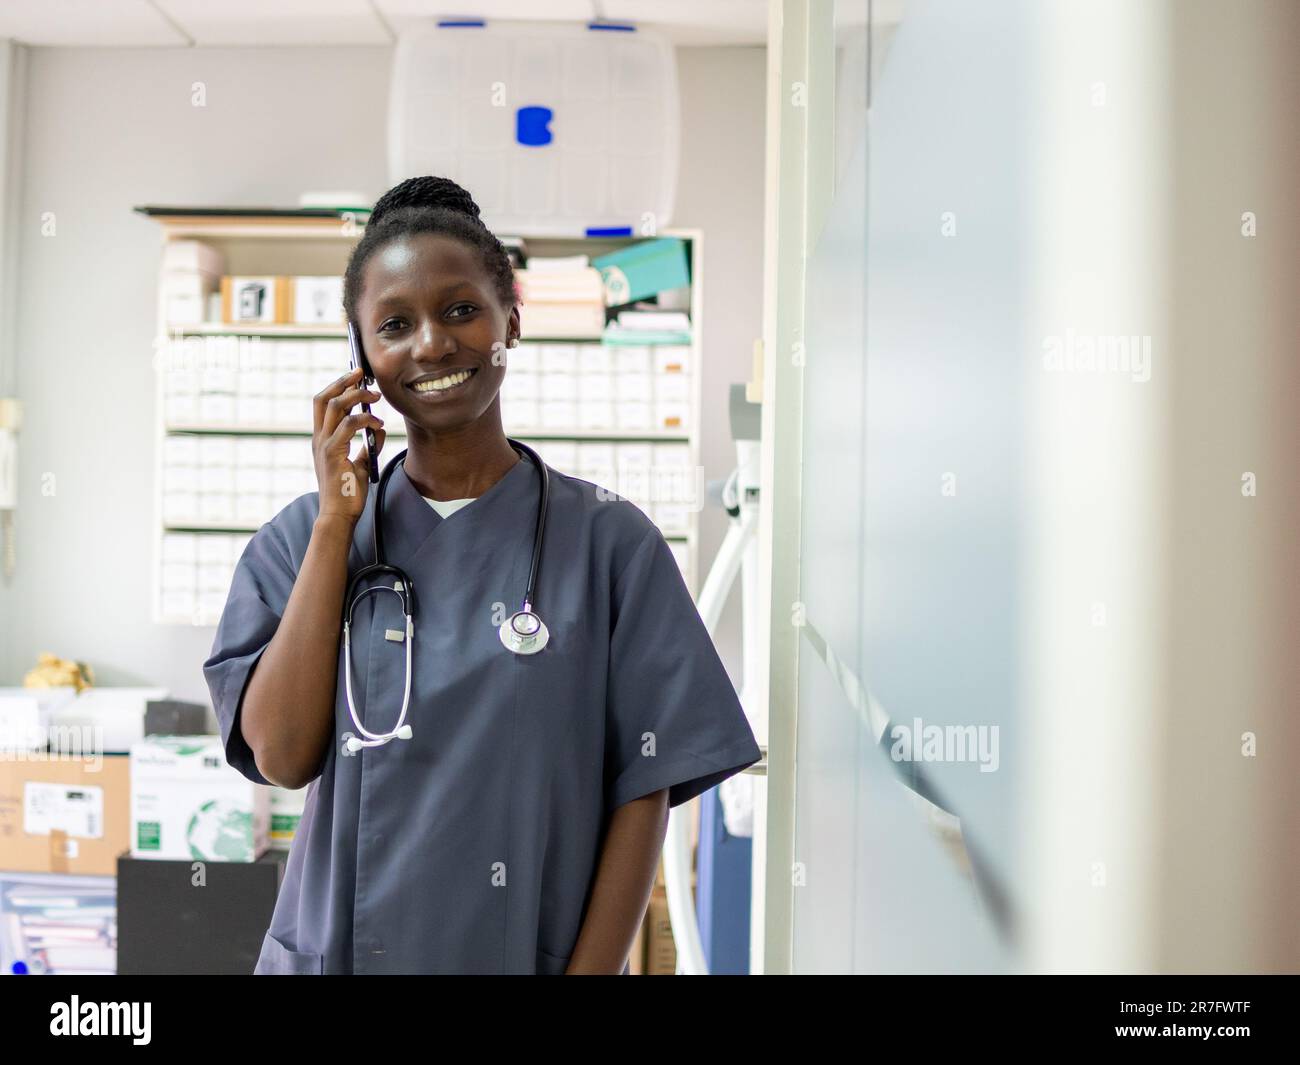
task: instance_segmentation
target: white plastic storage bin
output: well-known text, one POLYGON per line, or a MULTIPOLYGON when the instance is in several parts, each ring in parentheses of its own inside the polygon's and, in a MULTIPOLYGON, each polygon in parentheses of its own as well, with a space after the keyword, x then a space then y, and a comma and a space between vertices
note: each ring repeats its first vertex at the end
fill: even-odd
POLYGON ((625 24, 526 22, 446 19, 402 33, 396 50, 389 104, 389 166, 392 183, 426 174, 449 177, 464 186, 479 204, 485 224, 499 233, 576 236, 615 233, 651 235, 671 223, 678 158, 679 112, 675 56, 671 44, 659 34, 625 24))

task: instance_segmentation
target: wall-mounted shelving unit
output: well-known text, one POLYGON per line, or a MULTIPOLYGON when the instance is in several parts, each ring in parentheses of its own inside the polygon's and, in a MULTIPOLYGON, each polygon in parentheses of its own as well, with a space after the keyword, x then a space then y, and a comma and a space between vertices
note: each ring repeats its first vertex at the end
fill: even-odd
MULTIPOLYGON (((153 584, 154 620, 158 623, 214 625, 225 603, 234 566, 252 534, 295 497, 317 490, 311 455, 311 396, 348 369, 345 325, 170 323, 160 276, 157 325, 155 492, 156 561, 153 584)), ((668 230, 658 235, 683 239, 690 259, 690 344, 675 347, 673 395, 687 397, 685 424, 669 428, 588 426, 566 419, 563 424, 522 424, 516 415, 533 407, 514 398, 513 382, 582 373, 579 363, 609 361, 610 386, 622 371, 611 363, 647 364, 623 385, 656 389, 655 351, 610 344, 593 337, 529 338, 526 305, 522 310, 523 338, 512 352, 501 399, 505 432, 532 445, 551 467, 628 495, 661 527, 694 594, 698 589, 698 508, 703 490, 699 453, 702 311, 701 233, 691 230, 668 230), (648 482, 618 472, 642 469, 648 456, 654 470, 681 463, 689 499, 673 502, 642 499, 627 486, 648 482)), ((227 273, 234 276, 339 276, 364 228, 365 212, 231 208, 141 207, 137 211, 159 222, 163 242, 195 239, 219 249, 227 273)), ((644 238, 539 238, 522 233, 530 256, 603 255, 644 238)), ((405 436, 404 420, 384 402, 375 407, 395 438, 405 436)))

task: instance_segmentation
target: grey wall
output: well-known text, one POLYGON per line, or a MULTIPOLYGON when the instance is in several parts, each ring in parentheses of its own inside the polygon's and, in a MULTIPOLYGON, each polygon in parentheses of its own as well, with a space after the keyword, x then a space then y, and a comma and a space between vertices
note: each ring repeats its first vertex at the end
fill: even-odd
MULTIPOLYGON (((181 697, 208 699, 199 667, 210 649, 212 629, 154 625, 151 621, 154 383, 151 367, 160 237, 157 225, 132 213, 135 204, 293 204, 303 189, 355 188, 377 193, 386 188, 385 126, 389 49, 388 48, 32 49, 29 57, 25 138, 21 145, 16 347, 10 374, 24 407, 16 577, 0 588, 0 685, 17 685, 42 650, 90 662, 101 684, 162 684, 181 697), (191 106, 192 84, 205 82, 206 108, 191 106), (55 235, 41 235, 47 211, 53 215, 55 235)), ((682 163, 676 224, 705 230, 708 362, 703 386, 706 409, 722 409, 728 383, 748 376, 751 338, 760 334, 764 56, 761 48, 682 49, 682 163)), ((733 459, 724 420, 707 419, 703 454, 707 477, 721 477, 733 459)), ((718 635, 723 656, 739 681, 739 631, 734 601, 718 635)), ((711 559, 724 530, 720 514, 703 522, 704 559, 711 559)))

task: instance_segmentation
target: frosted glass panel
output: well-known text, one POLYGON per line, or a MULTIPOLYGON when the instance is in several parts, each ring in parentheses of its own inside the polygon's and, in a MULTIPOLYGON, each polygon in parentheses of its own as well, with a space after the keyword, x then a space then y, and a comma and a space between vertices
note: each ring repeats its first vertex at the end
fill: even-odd
POLYGON ((1020 770, 1016 739, 1025 712, 1016 683, 1020 538, 1024 292, 1026 28, 1031 12, 1026 4, 952 2, 907 4, 899 24, 853 31, 857 3, 839 3, 835 200, 809 263, 806 311, 800 678, 794 952, 795 972, 995 971, 1014 967, 1004 919, 1017 911, 1020 770), (871 69, 870 123, 861 107, 871 69))

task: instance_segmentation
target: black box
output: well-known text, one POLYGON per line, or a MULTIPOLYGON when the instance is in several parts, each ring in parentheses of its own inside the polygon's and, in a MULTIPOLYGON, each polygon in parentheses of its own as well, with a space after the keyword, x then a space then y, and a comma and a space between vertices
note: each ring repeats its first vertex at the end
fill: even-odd
POLYGON ((145 736, 202 735, 211 733, 207 721, 207 708, 203 704, 171 699, 149 700, 146 705, 144 732, 145 736))
POLYGON ((256 863, 137 859, 125 853, 118 858, 117 897, 118 935, 117 971, 118 975, 197 974, 252 975, 269 927, 288 852, 267 851, 256 863), (202 886, 194 884, 201 872, 202 886))

